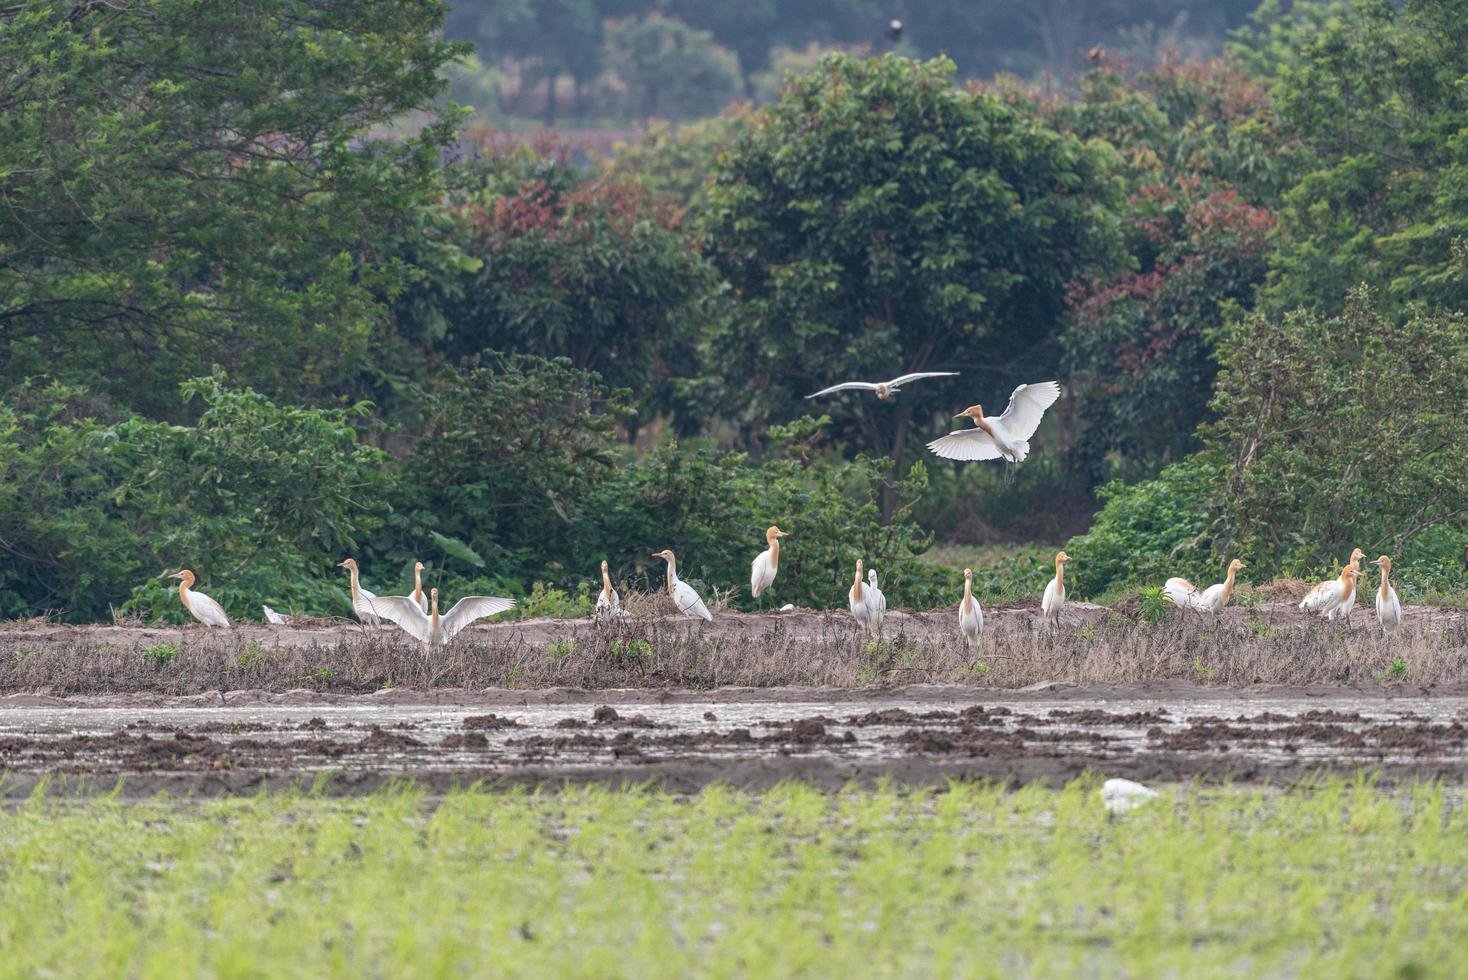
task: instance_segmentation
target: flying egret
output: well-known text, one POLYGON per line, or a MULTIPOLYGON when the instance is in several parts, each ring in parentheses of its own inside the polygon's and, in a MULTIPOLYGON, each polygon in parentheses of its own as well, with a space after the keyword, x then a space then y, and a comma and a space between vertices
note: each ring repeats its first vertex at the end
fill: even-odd
POLYGON ((680 580, 676 573, 676 560, 673 550, 666 549, 651 555, 664 559, 667 564, 667 579, 668 591, 678 611, 689 618, 699 618, 712 622, 713 616, 697 592, 687 583, 680 580))
POLYGON ((1361 573, 1350 563, 1343 567, 1339 578, 1326 582, 1312 590, 1298 605, 1301 610, 1309 612, 1318 612, 1328 620, 1334 620, 1349 599, 1353 602, 1357 583, 1361 573))
POLYGON ((381 612, 375 605, 379 597, 360 586, 358 566, 354 559, 349 557, 340 562, 337 567, 344 567, 349 571, 350 594, 354 612, 363 623, 374 627, 380 625, 381 612))
POLYGON ((619 595, 612 585, 609 575, 607 560, 602 560, 600 564, 600 570, 602 581, 602 589, 598 596, 595 607, 594 618, 598 621, 602 621, 622 615, 619 595))
POLYGON ((920 379, 945 376, 957 376, 958 372, 920 372, 902 375, 889 381, 876 383, 864 382, 849 382, 837 384, 812 394, 805 396, 807 400, 844 390, 856 390, 873 391, 879 400, 886 400, 900 392, 902 386, 920 379))
POLYGON ((273 625, 289 625, 288 619, 277 612, 271 607, 267 605, 262 605, 262 609, 267 623, 273 625))
POLYGON ((1105 809, 1112 813, 1126 812, 1136 808, 1159 796, 1158 792, 1134 781, 1118 778, 1113 778, 1105 781, 1100 791, 1100 796, 1105 809))
POLYGON ((1402 621, 1402 609, 1396 590, 1388 583, 1393 560, 1389 556, 1383 555, 1370 564, 1378 566, 1381 572, 1381 580, 1376 600, 1376 610, 1384 633, 1393 633, 1402 621))
POLYGON ((867 576, 867 586, 865 590, 865 598, 870 617, 871 623, 880 632, 885 618, 886 602, 884 593, 879 589, 876 569, 868 569, 867 576))
POLYGON ((768 548, 756 556, 752 563, 751 572, 751 595, 756 598, 765 590, 771 587, 777 575, 780 555, 780 538, 788 536, 788 532, 783 531, 772 524, 765 533, 768 548))
POLYGON ((855 574, 853 584, 848 593, 849 608, 853 616, 865 631, 872 623, 872 611, 866 597, 866 585, 863 580, 863 559, 857 558, 855 568, 855 574))
POLYGON ((1247 567, 1243 561, 1235 558, 1229 562, 1225 580, 1200 591, 1188 580, 1178 577, 1168 579, 1164 586, 1163 596, 1178 607, 1190 609, 1201 614, 1215 615, 1226 606, 1234 591, 1236 572, 1247 567))
POLYGON ((964 593, 958 609, 960 627, 966 645, 971 647, 978 644, 983 628, 983 613, 979 602, 974 596, 972 590, 972 580, 973 574, 971 568, 965 568, 964 573, 964 593))
POLYGON ((207 627, 229 627, 230 623, 224 610, 218 602, 203 593, 192 591, 192 587, 196 581, 194 573, 188 569, 183 569, 167 577, 180 580, 178 591, 181 602, 194 618, 207 627))
POLYGON ((955 431, 928 444, 930 450, 941 458, 964 461, 1003 459, 1016 463, 1023 461, 1030 452, 1029 440, 1038 428, 1045 411, 1060 397, 1061 389, 1057 382, 1050 381, 1020 385, 1015 389, 1003 414, 997 417, 984 416, 982 405, 975 404, 953 417, 972 419, 976 428, 955 431))
POLYGON ((421 641, 429 652, 435 647, 445 645, 457 634, 478 620, 513 608, 516 602, 510 598, 487 596, 467 596, 459 599, 446 615, 440 615, 438 605, 438 588, 429 591, 430 611, 427 615, 411 596, 379 596, 372 601, 379 615, 393 622, 410 635, 421 641))
POLYGON ((410 596, 426 614, 429 610, 429 603, 422 586, 422 573, 424 566, 421 561, 414 561, 414 589, 410 596))
POLYGON ((1042 611, 1044 625, 1053 626, 1058 623, 1061 609, 1066 600, 1066 591, 1064 581, 1064 564, 1072 559, 1062 550, 1055 555, 1055 576, 1046 586, 1042 599, 1042 611))

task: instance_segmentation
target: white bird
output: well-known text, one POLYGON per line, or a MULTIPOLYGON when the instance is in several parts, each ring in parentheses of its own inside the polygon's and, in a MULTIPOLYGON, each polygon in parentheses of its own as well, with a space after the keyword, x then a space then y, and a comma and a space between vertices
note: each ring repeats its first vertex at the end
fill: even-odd
POLYGON ((1179 577, 1169 578, 1164 585, 1163 596, 1177 606, 1203 614, 1215 615, 1226 606, 1234 590, 1236 572, 1247 567, 1245 563, 1237 558, 1229 562, 1225 580, 1200 591, 1189 580, 1179 577))
POLYGON ((872 611, 866 596, 866 585, 863 580, 863 561, 859 557, 856 561, 854 580, 848 594, 849 608, 853 616, 865 631, 872 623, 872 611))
POLYGON ((953 417, 971 419, 975 425, 974 429, 957 430, 928 444, 930 450, 942 458, 965 461, 1003 459, 1016 463, 1024 460, 1029 452, 1029 440, 1038 428, 1045 412, 1060 397, 1061 389, 1058 383, 1052 381, 1020 385, 1015 389, 1003 414, 997 417, 985 416, 981 405, 974 405, 953 417))
POLYGON ((447 644, 454 636, 478 620, 513 608, 516 602, 510 598, 487 596, 467 596, 458 600, 448 613, 440 616, 438 605, 438 588, 429 590, 430 611, 427 615, 411 596, 377 597, 372 601, 379 615, 393 622, 409 634, 419 640, 429 649, 447 644))
POLYGON ((983 628, 983 613, 979 602, 972 594, 972 570, 967 567, 964 571, 964 594, 959 606, 959 623, 966 645, 971 647, 978 644, 983 628))
POLYGON ((262 605, 262 609, 267 623, 274 625, 289 625, 288 619, 282 616, 271 607, 267 605, 262 605))
POLYGON ((1042 599, 1043 623, 1051 627, 1058 623, 1061 609, 1066 600, 1066 591, 1064 581, 1064 564, 1070 560, 1070 556, 1062 550, 1055 555, 1055 575, 1045 588, 1042 599))
POLYGON ((203 593, 191 591, 197 579, 191 570, 183 569, 167 577, 180 580, 178 592, 183 605, 196 620, 208 627, 229 627, 230 623, 224 610, 218 602, 203 593))
MULTIPOLYGON (((1343 612, 1348 616, 1356 601, 1356 592, 1353 588, 1345 601, 1334 605, 1326 593, 1338 586, 1340 579, 1332 579, 1316 584, 1297 607, 1303 610, 1314 611, 1328 605, 1330 610, 1325 613, 1327 619, 1332 619, 1343 612)), ((1342 566, 1342 572, 1347 567, 1354 568, 1359 574, 1361 561, 1364 557, 1364 552, 1359 548, 1354 548, 1346 565, 1342 566)))
POLYGON ((375 627, 380 624, 381 611, 375 605, 379 597, 360 586, 358 565, 353 558, 346 558, 336 567, 344 567, 349 571, 350 596, 354 612, 364 624, 375 627))
POLYGON ((1348 600, 1354 600, 1357 583, 1361 573, 1351 563, 1342 567, 1341 576, 1314 588, 1297 606, 1303 611, 1320 613, 1328 620, 1335 619, 1348 600))
POLYGON ((1377 565, 1381 571, 1381 580, 1376 600, 1376 610, 1384 633, 1392 633, 1402 622, 1402 608, 1396 591, 1389 583, 1392 560, 1389 556, 1383 555, 1370 564, 1377 565))
POLYGON ((768 548, 756 556, 751 565, 751 595, 756 598, 766 589, 771 587, 777 575, 780 552, 780 538, 788 536, 788 532, 783 531, 772 524, 765 533, 768 548))
POLYGON ((1118 778, 1113 778, 1105 781, 1100 791, 1101 800, 1105 809, 1112 813, 1126 812, 1136 808, 1159 796, 1158 792, 1134 781, 1118 778))
POLYGON ((608 564, 606 560, 602 560, 600 564, 600 570, 602 581, 602 589, 598 596, 595 607, 594 618, 598 621, 602 621, 622 615, 619 595, 612 586, 608 570, 608 564))
POLYGON ((414 568, 414 589, 410 596, 426 614, 429 610, 429 604, 428 599, 423 590, 421 577, 424 566, 421 561, 415 561, 414 568))
POLYGON ((879 400, 886 400, 899 392, 902 386, 920 379, 945 376, 956 376, 959 372, 919 372, 906 374, 885 382, 876 383, 864 382, 846 382, 829 387, 805 397, 809 399, 844 390, 855 390, 874 391, 879 400))
POLYGON ((713 616, 697 592, 687 583, 680 580, 676 573, 676 559, 673 551, 666 549, 651 555, 665 559, 667 566, 667 577, 668 591, 678 611, 690 618, 699 618, 712 622, 713 616))
POLYGON ((868 569, 867 576, 867 586, 865 590, 865 598, 868 608, 871 624, 880 631, 885 617, 886 605, 885 595, 878 587, 878 581, 875 569, 868 569))

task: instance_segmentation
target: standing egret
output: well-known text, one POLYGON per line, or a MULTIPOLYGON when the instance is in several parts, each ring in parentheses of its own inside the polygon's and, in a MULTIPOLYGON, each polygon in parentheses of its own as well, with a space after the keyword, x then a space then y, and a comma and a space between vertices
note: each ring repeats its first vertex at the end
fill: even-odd
POLYGON ((1061 609, 1066 600, 1066 591, 1064 581, 1064 564, 1072 559, 1062 550, 1055 555, 1055 576, 1046 586, 1042 599, 1043 624, 1053 627, 1058 623, 1061 609))
POLYGON ((651 555, 664 559, 667 564, 667 579, 668 591, 678 611, 688 618, 698 618, 712 622, 713 616, 697 592, 687 583, 680 580, 676 573, 676 560, 673 550, 666 549, 651 555))
POLYGON ((1187 580, 1179 577, 1169 578, 1164 586, 1163 596, 1178 607, 1191 609, 1201 614, 1215 615, 1226 606, 1234 590, 1236 572, 1247 567, 1245 563, 1237 558, 1229 562, 1225 580, 1200 591, 1187 580))
POLYGON ((483 596, 469 596, 461 598, 446 614, 440 616, 438 605, 438 588, 429 590, 430 611, 427 615, 411 596, 376 597, 374 605, 380 615, 389 620, 423 643, 427 651, 446 644, 456 635, 475 621, 514 608, 515 602, 510 598, 483 596))
POLYGON ((920 372, 902 375, 889 381, 877 383, 863 382, 849 382, 837 384, 807 396, 806 399, 810 399, 844 390, 856 390, 873 391, 879 400, 886 400, 899 392, 902 386, 920 379, 945 376, 957 376, 958 372, 920 372))
POLYGON ((971 568, 965 568, 964 573, 964 594, 959 606, 959 623, 966 645, 972 647, 978 644, 983 628, 983 613, 979 602, 974 596, 972 590, 972 580, 973 574, 971 568))
POLYGON ((863 559, 857 558, 855 568, 855 574, 853 584, 848 593, 849 608, 853 616, 864 630, 870 626, 872 621, 872 611, 866 597, 866 586, 863 580, 863 559))
POLYGON ((600 570, 602 581, 602 589, 598 596, 595 608, 594 617, 597 621, 602 621, 622 615, 619 595, 612 586, 608 570, 608 564, 606 560, 602 560, 600 564, 600 570))
POLYGON ((777 575, 780 552, 780 538, 788 536, 788 532, 783 531, 772 524, 765 533, 768 548, 756 556, 752 563, 751 572, 751 589, 752 597, 758 598, 763 591, 771 587, 777 575))
POLYGON ((999 417, 984 416, 982 405, 974 405, 953 417, 972 419, 976 428, 955 431, 930 443, 927 448, 942 458, 965 461, 1003 459, 1016 463, 1023 461, 1029 453, 1029 440, 1038 428, 1045 411, 1060 397, 1061 389, 1058 383, 1051 381, 1019 385, 1014 391, 1005 412, 999 417))
POLYGON ((354 612, 365 625, 379 626, 381 613, 375 605, 379 597, 360 586, 358 565, 353 558, 346 558, 336 567, 344 567, 349 571, 350 595, 354 612))
POLYGON ((1378 566, 1381 572, 1381 580, 1376 600, 1376 610, 1384 633, 1393 633, 1402 621, 1402 608, 1396 591, 1389 583, 1392 560, 1389 556, 1383 555, 1370 564, 1378 566))
POLYGON ((225 612, 219 603, 203 593, 191 591, 197 579, 191 570, 183 569, 167 577, 180 580, 178 591, 182 604, 197 621, 208 627, 229 627, 230 623, 225 612))
POLYGON ((414 561, 414 588, 410 598, 417 603, 425 614, 429 611, 429 603, 422 586, 422 573, 424 566, 421 561, 414 561))
MULTIPOLYGON (((1321 582, 1314 586, 1299 605, 1299 609, 1314 611, 1314 602, 1319 595, 1336 587, 1339 582, 1338 578, 1321 582), (1308 607, 1305 602, 1313 602, 1308 607)), ((1348 567, 1353 568, 1359 573, 1361 561, 1364 557, 1364 552, 1359 548, 1354 548, 1346 565, 1342 565, 1342 572, 1348 567)), ((1347 615, 1353 609, 1355 602, 1355 593, 1353 590, 1346 603, 1342 604, 1347 615)), ((1327 598, 1321 597, 1318 602, 1327 602, 1327 598)), ((1332 615, 1326 618, 1334 618, 1332 615)))
POLYGON ((878 586, 877 574, 875 569, 868 569, 867 576, 867 586, 865 590, 865 598, 872 624, 880 633, 885 616, 886 606, 885 596, 878 586))
POLYGON ((1361 573, 1350 563, 1343 567, 1339 578, 1323 583, 1315 588, 1299 603, 1298 608, 1308 612, 1318 612, 1328 620, 1333 620, 1348 600, 1354 601, 1357 582, 1361 573))

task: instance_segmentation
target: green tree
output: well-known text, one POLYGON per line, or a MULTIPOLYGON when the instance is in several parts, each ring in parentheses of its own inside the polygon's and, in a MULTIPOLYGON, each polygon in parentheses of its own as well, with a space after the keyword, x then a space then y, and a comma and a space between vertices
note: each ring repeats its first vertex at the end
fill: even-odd
POLYGON ((0 7, 0 262, 0 382, 44 374, 82 382, 132 405, 160 411, 176 407, 168 394, 178 381, 220 363, 268 391, 293 397, 316 396, 345 374, 364 348, 382 296, 400 287, 407 270, 383 256, 402 217, 434 194, 439 152, 452 138, 452 115, 435 110, 443 67, 458 50, 438 36, 444 9, 438 0, 273 0, 203 5, 187 0, 143 0, 126 4, 47 0, 0 7), (421 112, 427 124, 414 136, 390 142, 370 138, 369 130, 409 112, 421 112))
POLYGON ((623 106, 621 116, 632 118, 666 117, 683 118, 714 115, 740 93, 740 74, 737 56, 713 41, 711 33, 693 28, 677 19, 656 13, 607 21, 605 63, 612 79, 622 87, 617 99, 623 106))

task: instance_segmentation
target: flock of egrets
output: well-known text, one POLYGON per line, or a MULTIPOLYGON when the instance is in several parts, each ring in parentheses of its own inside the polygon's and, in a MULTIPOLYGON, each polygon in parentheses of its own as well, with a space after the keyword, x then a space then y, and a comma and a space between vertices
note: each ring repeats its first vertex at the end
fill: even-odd
MULTIPOLYGON (((422 589, 422 562, 414 563, 414 590, 407 596, 379 596, 361 587, 357 563, 349 557, 338 565, 348 570, 352 608, 365 624, 393 623, 430 649, 444 644, 473 622, 511 609, 514 599, 490 596, 466 596, 440 615, 437 588, 422 589)), ((977 403, 954 417, 971 419, 974 428, 955 431, 930 443, 928 448, 942 458, 967 461, 1001 459, 1017 464, 1029 456, 1029 443, 1048 408, 1060 397, 1060 386, 1052 381, 1017 386, 1003 414, 987 417, 977 403)), ((1358 547, 1336 578, 1319 584, 1298 604, 1301 610, 1318 613, 1330 620, 1347 620, 1355 604, 1364 554, 1358 547)), ((1242 560, 1230 561, 1224 581, 1200 590, 1184 578, 1170 578, 1162 595, 1177 607, 1215 616, 1231 599, 1242 560)), ((872 568, 863 577, 863 561, 858 557, 848 599, 849 612, 863 629, 882 630, 887 601, 872 568)), ((668 548, 651 554, 666 561, 667 591, 678 611, 689 618, 712 621, 713 615, 695 588, 678 577, 675 553, 668 548)), ((757 598, 773 585, 778 574, 782 540, 789 533, 772 524, 765 533, 766 548, 751 563, 751 595, 757 598)), ((229 626, 228 618, 219 603, 194 589, 195 573, 185 569, 170 576, 180 580, 179 597, 191 616, 207 626, 229 626)), ((957 618, 965 644, 977 645, 984 628, 983 608, 973 592, 973 571, 966 568, 957 618)), ((1066 600, 1065 565, 1071 558, 1062 550, 1055 555, 1055 575, 1047 584, 1041 599, 1042 624, 1050 629, 1057 625, 1066 600)), ((1391 632, 1402 622, 1401 604, 1389 580, 1392 559, 1383 555, 1372 563, 1382 569, 1376 609, 1383 631, 1391 632)), ((882 382, 845 382, 814 393, 808 399, 845 390, 867 390, 886 401, 905 385, 928 377, 953 376, 957 372, 919 372, 882 382)), ((595 619, 600 622, 624 615, 619 595, 613 587, 606 560, 600 566, 602 585, 595 606, 595 619)), ((268 606, 263 608, 270 623, 285 622, 268 606)))

